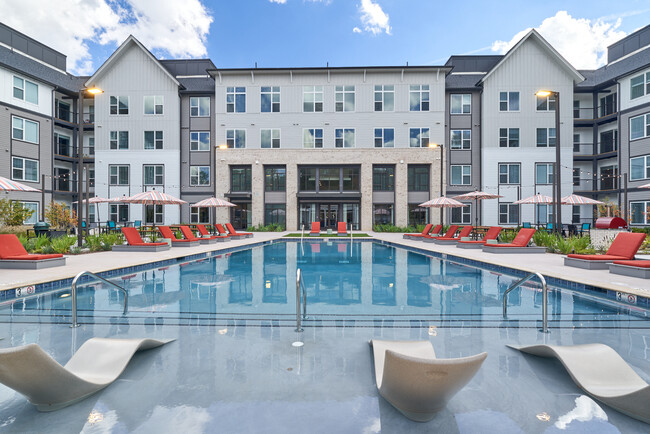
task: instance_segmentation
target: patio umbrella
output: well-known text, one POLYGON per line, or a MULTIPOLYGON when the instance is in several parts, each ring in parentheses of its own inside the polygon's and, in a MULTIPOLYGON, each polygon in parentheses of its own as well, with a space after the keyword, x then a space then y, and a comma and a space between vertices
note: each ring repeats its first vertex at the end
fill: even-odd
MULTIPOLYGON (((456 200, 442 196, 441 197, 435 198, 423 203, 422 203, 417 206, 424 207, 447 208, 463 207, 466 205, 456 200)), ((441 224, 444 224, 444 213, 442 213, 441 220, 441 224)))
MULTIPOLYGON (((538 193, 536 195, 513 202, 513 204, 554 204, 553 198, 538 193)), ((536 217, 536 224, 539 224, 538 219, 538 213, 535 213, 536 217)))
POLYGON ((578 205, 594 205, 603 204, 603 202, 575 194, 571 194, 571 195, 563 197, 561 200, 561 204, 578 205))
POLYGON ((136 194, 130 197, 121 200, 125 203, 131 203, 149 205, 168 205, 166 204, 177 205, 187 203, 187 202, 165 193, 155 190, 151 190, 136 194))
MULTIPOLYGON (((96 196, 89 199, 88 198, 88 203, 91 204, 104 203, 113 202, 114 200, 101 197, 97 196, 96 196)), ((83 202, 81 203, 86 203, 86 199, 85 199, 81 201, 83 202)), ((74 201, 71 203, 76 203, 79 201, 74 201)))
POLYGON ((191 207, 235 207, 236 205, 229 202, 224 199, 213 197, 208 198, 196 203, 192 204, 191 207))
POLYGON ((650 182, 649 184, 645 184, 639 187, 640 188, 650 188, 650 182))
POLYGON ((16 191, 37 192, 41 192, 41 190, 36 189, 15 181, 2 177, 0 177, 0 190, 9 191, 16 191))
POLYGON ((475 227, 479 226, 478 225, 478 201, 488 199, 494 199, 502 197, 501 195, 479 191, 472 192, 460 195, 454 197, 454 199, 461 200, 475 200, 475 227))

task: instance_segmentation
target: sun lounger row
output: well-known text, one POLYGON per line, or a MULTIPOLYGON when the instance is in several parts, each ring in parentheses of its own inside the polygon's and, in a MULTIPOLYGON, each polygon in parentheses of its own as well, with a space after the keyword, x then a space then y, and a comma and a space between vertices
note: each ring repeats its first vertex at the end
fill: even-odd
MULTIPOLYGON (((229 222, 226 225, 227 230, 220 224, 214 225, 220 235, 211 235, 204 225, 200 224, 196 225, 199 236, 198 238, 189 227, 185 225, 180 226, 180 231, 183 237, 179 239, 169 226, 159 226, 157 227, 163 238, 171 240, 171 247, 193 247, 203 244, 213 244, 217 242, 223 242, 232 239, 236 239, 252 237, 253 233, 243 233, 237 232, 229 222)), ((144 243, 136 228, 121 228, 128 245, 113 246, 113 251, 149 251, 153 252, 170 249, 166 242, 144 243)))
POLYGON ((476 249, 480 248, 484 251, 490 253, 542 253, 547 250, 543 247, 528 246, 536 229, 526 228, 521 229, 511 243, 507 243, 497 244, 497 238, 501 232, 502 228, 496 226, 490 227, 484 237, 478 240, 474 240, 468 239, 473 230, 473 226, 465 226, 459 230, 459 225, 451 225, 444 235, 438 235, 442 229, 442 225, 438 225, 432 230, 433 225, 427 225, 421 234, 405 234, 404 239, 419 240, 429 243, 433 243, 441 245, 456 245, 456 247, 466 249, 476 249))
MULTIPOLYGON (((321 227, 320 222, 312 222, 310 231, 309 236, 319 237, 320 235, 321 227)), ((337 236, 348 236, 347 229, 347 223, 343 222, 337 222, 337 236)))

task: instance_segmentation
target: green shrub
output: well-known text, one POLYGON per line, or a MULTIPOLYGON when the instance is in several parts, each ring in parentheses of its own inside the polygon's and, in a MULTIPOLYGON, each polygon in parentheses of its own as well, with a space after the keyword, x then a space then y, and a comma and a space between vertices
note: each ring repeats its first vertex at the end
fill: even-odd
POLYGON ((51 240, 51 247, 55 253, 67 253, 70 251, 70 247, 74 245, 77 239, 73 237, 69 237, 61 237, 55 238, 51 240))
POLYGON ((504 229, 500 232, 499 239, 500 243, 511 243, 514 239, 516 237, 517 231, 518 230, 504 229))
POLYGON ((401 233, 413 233, 420 232, 424 229, 425 225, 409 226, 402 227, 389 224, 382 224, 373 226, 373 231, 378 232, 401 233))
POLYGON ((86 245, 92 253, 98 251, 102 249, 102 240, 101 235, 89 235, 85 237, 86 245))
MULTIPOLYGON (((123 242, 123 238, 122 234, 118 233, 107 233, 100 235, 101 245, 101 249, 107 251, 111 250, 113 245, 122 244, 123 242)), ((178 234, 177 237, 178 239, 178 234)))
POLYGON ((35 253, 41 253, 46 254, 52 252, 50 245, 51 241, 47 236, 43 234, 35 238, 30 239, 31 242, 33 239, 32 251, 35 253))
POLYGON ((34 211, 30 209, 25 208, 22 203, 14 200, 4 198, 0 200, 0 225, 9 226, 21 226, 25 220, 29 219, 33 215, 34 211))
POLYGON ((249 226, 247 227, 246 231, 251 232, 281 232, 285 230, 285 226, 284 225, 272 223, 267 225, 249 226))

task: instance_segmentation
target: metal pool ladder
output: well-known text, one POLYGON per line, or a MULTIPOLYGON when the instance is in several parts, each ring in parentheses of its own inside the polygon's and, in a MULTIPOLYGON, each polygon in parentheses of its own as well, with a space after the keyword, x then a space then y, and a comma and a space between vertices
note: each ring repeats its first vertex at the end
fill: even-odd
POLYGON ((542 285, 543 294, 542 309, 542 327, 541 331, 544 333, 549 333, 548 328, 548 290, 547 286, 546 281, 542 274, 538 272, 534 272, 529 274, 523 278, 518 281, 514 283, 504 292, 503 299, 503 319, 507 318, 507 295, 513 290, 517 288, 531 279, 536 276, 540 281, 542 285))
POLYGON ((82 271, 74 277, 71 286, 72 308, 72 322, 71 327, 74 328, 79 327, 77 320, 77 283, 80 278, 85 275, 91 276, 107 284, 124 293, 124 307, 123 314, 127 314, 128 304, 128 294, 126 290, 122 287, 91 272, 87 271, 82 271))
POLYGON ((303 332, 302 323, 302 319, 307 319, 306 311, 307 305, 307 301, 306 292, 302 278, 301 269, 297 267, 296 288, 296 332, 303 332), (302 317, 301 314, 301 293, 302 295, 302 317))

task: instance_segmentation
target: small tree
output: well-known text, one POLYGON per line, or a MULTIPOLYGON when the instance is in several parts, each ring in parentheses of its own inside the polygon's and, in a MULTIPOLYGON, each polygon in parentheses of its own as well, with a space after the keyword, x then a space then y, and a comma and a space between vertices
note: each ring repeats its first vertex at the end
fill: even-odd
POLYGON ((9 226, 18 226, 23 225, 23 222, 31 217, 34 212, 33 210, 25 208, 21 202, 7 199, 0 199, 0 225, 9 226))
POLYGON ((47 208, 45 214, 46 220, 49 222, 53 229, 62 230, 66 230, 76 225, 77 223, 77 217, 75 212, 70 210, 62 203, 52 202, 47 208))

